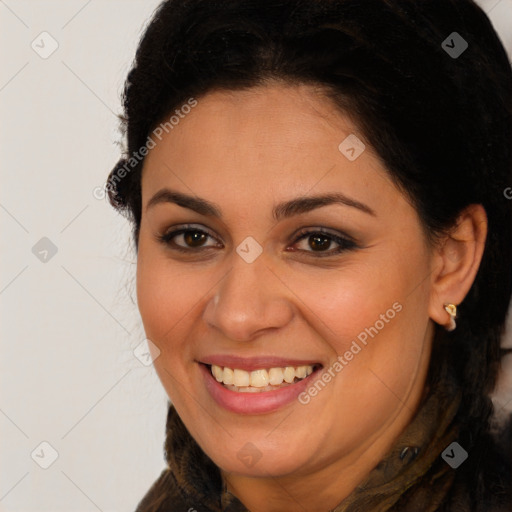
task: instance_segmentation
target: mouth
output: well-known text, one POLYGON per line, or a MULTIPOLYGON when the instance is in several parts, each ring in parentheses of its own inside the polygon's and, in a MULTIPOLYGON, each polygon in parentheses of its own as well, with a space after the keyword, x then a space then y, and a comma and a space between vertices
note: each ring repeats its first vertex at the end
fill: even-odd
POLYGON ((260 393, 273 391, 293 385, 305 379, 322 367, 320 363, 310 365, 290 366, 263 368, 250 371, 211 364, 203 364, 219 384, 231 391, 239 393, 260 393))
POLYGON ((254 364, 232 360, 234 368, 221 365, 227 359, 223 357, 224 361, 216 360, 217 364, 197 361, 202 375, 205 388, 215 403, 222 408, 238 415, 248 415, 272 413, 285 406, 294 403, 316 377, 323 367, 321 363, 314 363, 284 366, 273 366, 277 361, 260 361, 254 364), (237 365, 245 366, 245 369, 236 368, 237 365), (264 368, 268 364, 272 365, 264 368))

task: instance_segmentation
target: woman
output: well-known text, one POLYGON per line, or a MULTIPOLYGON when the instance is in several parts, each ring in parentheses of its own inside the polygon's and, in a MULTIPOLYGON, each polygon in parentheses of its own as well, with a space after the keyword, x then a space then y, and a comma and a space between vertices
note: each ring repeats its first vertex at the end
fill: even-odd
POLYGON ((506 54, 484 13, 471 0, 319 0, 245 1, 169 0, 162 3, 144 33, 124 90, 126 153, 111 172, 107 185, 112 204, 131 218, 137 250, 137 300, 157 372, 170 399, 165 447, 168 466, 140 503, 136 512, 163 511, 495 511, 512 511, 510 425, 491 435, 492 405, 488 395, 493 390, 501 359, 500 341, 512 290, 512 203, 503 192, 512 185, 512 73, 506 54))

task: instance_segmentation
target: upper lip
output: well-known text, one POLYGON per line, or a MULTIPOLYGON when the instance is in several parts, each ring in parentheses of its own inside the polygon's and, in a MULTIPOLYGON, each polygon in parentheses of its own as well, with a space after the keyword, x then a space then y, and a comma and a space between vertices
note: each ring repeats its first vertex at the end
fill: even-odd
POLYGON ((198 362, 208 365, 216 365, 222 367, 227 367, 233 369, 239 369, 247 371, 277 367, 284 367, 291 366, 295 367, 300 366, 310 366, 321 365, 319 361, 283 358, 275 356, 260 356, 243 358, 245 357, 229 355, 212 355, 203 358, 198 362))

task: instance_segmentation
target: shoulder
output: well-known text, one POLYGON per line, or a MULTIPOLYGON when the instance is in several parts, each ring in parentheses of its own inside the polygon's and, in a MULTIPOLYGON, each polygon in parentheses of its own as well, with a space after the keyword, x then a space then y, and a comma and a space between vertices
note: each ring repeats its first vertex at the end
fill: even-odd
POLYGON ((160 475, 147 492, 138 505, 135 512, 160 512, 168 508, 169 501, 177 498, 177 489, 172 475, 169 468, 167 468, 162 471, 160 475))
POLYGON ((200 503, 201 499, 197 495, 193 497, 191 495, 185 496, 170 468, 165 468, 157 479, 153 484, 139 503, 135 512, 220 512, 220 509, 200 503))
POLYGON ((512 413, 502 426, 492 433, 488 432, 480 437, 469 454, 467 460, 458 469, 451 489, 449 503, 438 512, 512 512, 512 413))
POLYGON ((170 469, 167 468, 162 471, 160 475, 147 492, 138 505, 135 512, 170 512, 175 511, 186 512, 189 508, 181 496, 175 479, 170 469))

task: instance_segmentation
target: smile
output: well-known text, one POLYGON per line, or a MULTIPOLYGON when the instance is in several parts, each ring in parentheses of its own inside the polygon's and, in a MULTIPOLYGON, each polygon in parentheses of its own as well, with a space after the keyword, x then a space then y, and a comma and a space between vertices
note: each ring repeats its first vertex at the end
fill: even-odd
POLYGON ((211 365, 210 370, 214 378, 220 383, 232 391, 250 393, 257 393, 271 391, 296 383, 310 375, 315 370, 313 365, 297 366, 275 367, 267 369, 259 369, 252 371, 248 371, 215 365, 211 365))
POLYGON ((215 364, 211 362, 198 364, 206 390, 215 403, 222 408, 236 414, 246 415, 271 413, 298 400, 298 396, 307 388, 310 382, 321 370, 323 364, 304 364, 296 366, 275 366, 269 363, 266 369, 261 361, 256 364, 242 363, 247 369, 236 368, 236 361, 232 361, 232 367, 228 367, 221 364, 215 364))

